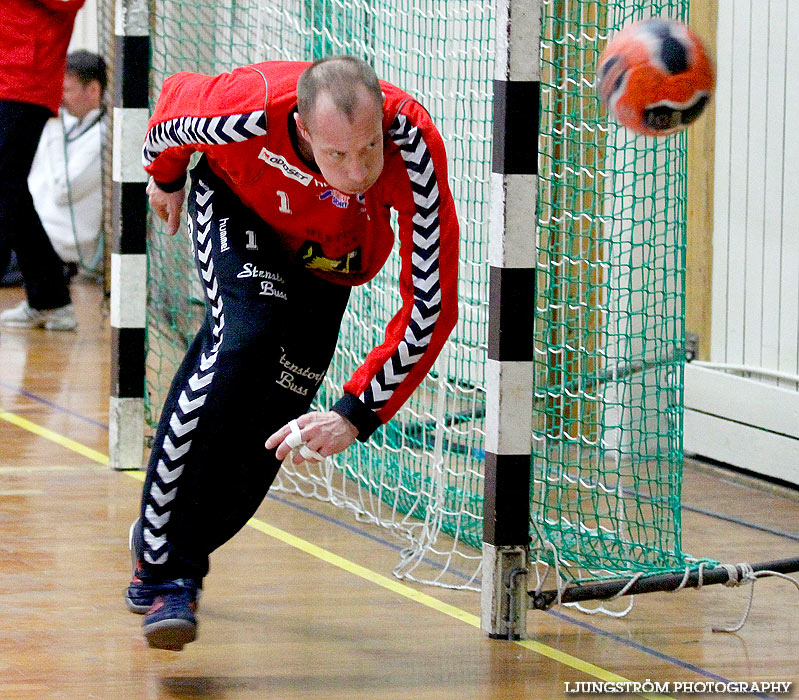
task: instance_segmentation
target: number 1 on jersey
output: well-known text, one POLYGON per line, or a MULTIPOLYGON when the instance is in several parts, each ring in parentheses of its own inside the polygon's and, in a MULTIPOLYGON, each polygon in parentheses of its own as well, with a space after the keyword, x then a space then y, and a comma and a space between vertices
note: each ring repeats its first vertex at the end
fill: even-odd
POLYGON ((280 213, 290 214, 292 213, 289 205, 289 201, 288 194, 284 191, 277 190, 277 194, 280 200, 279 209, 280 213))

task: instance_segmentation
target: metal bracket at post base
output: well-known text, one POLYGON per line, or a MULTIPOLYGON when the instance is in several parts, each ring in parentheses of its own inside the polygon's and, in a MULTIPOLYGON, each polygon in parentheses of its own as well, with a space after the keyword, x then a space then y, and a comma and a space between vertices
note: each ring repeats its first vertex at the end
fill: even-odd
POLYGON ((144 400, 135 398, 122 398, 111 396, 109 410, 109 466, 115 470, 137 470, 142 469, 143 463, 145 441, 144 437, 145 417, 144 400))
POLYGON ((497 639, 520 640, 526 637, 527 583, 527 547, 496 546, 483 542, 483 580, 481 600, 481 628, 492 638, 497 639))

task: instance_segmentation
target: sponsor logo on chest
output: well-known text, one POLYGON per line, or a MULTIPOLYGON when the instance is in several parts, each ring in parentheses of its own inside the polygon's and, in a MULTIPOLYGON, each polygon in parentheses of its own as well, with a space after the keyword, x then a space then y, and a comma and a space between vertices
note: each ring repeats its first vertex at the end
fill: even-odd
POLYGON ((324 201, 329 199, 333 205, 340 209, 346 209, 349 205, 349 196, 333 188, 329 188, 319 195, 319 200, 324 201))
POLYGON ((258 158, 281 171, 286 177, 296 181, 307 187, 311 182, 315 179, 311 174, 307 173, 292 165, 281 155, 273 153, 266 148, 262 148, 258 156, 258 158))

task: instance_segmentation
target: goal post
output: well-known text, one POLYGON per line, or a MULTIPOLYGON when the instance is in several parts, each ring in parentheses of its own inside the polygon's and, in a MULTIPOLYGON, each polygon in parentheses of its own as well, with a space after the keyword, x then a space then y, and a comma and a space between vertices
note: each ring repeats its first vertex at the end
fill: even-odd
POLYGON ((486 457, 485 462, 482 561, 481 626, 490 636, 518 639, 525 634, 526 622, 532 435, 534 338, 531 330, 535 324, 536 230, 535 218, 538 183, 539 62, 540 6, 538 0, 497 0, 495 22, 496 46, 493 87, 493 146, 489 238, 489 314, 486 369, 486 457))
MULTIPOLYGON (((143 461, 145 439, 145 372, 147 300, 147 204, 145 191, 147 176, 141 164, 141 146, 149 115, 149 48, 150 44, 149 9, 147 0, 116 0, 113 16, 114 22, 112 83, 114 96, 112 119, 113 242, 110 264, 110 322, 112 331, 111 392, 109 407, 109 458, 112 469, 140 469, 143 461)), ((97 12, 109 19, 110 9, 100 4, 97 12)), ((106 38, 106 48, 111 48, 106 38)))

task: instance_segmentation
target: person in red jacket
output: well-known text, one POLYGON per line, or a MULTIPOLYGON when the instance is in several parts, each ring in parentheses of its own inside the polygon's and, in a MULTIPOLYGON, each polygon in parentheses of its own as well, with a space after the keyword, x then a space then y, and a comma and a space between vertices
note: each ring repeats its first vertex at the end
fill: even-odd
POLYGON ((56 114, 62 97, 67 50, 73 29, 75 17, 85 0, 4 0, 0 5, 0 270, 5 270, 13 249, 25 284, 27 298, 19 306, 0 312, 0 325, 26 328, 39 327, 55 330, 73 330, 76 324, 62 262, 55 252, 34 207, 27 180, 43 128, 48 119, 56 114))
POLYGON ((178 231, 190 158, 199 152, 188 196, 188 228, 209 312, 174 379, 160 419, 143 489, 140 516, 130 530, 135 573, 125 595, 129 610, 145 614, 143 631, 151 647, 178 650, 196 638, 196 596, 208 569, 208 555, 242 528, 261 504, 284 458, 320 461, 368 437, 395 414, 426 375, 456 323, 459 227, 448 183, 445 146, 427 111, 409 94, 378 78, 367 62, 340 55, 316 62, 264 62, 213 77, 183 72, 166 79, 146 133, 143 154, 151 206, 166 222, 169 234, 178 231), (398 283, 401 302, 382 339, 343 387, 342 397, 327 411, 308 411, 332 358, 351 287, 369 282, 384 265, 394 246, 392 211, 396 213, 401 267, 398 283))

